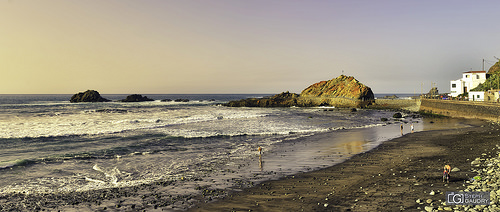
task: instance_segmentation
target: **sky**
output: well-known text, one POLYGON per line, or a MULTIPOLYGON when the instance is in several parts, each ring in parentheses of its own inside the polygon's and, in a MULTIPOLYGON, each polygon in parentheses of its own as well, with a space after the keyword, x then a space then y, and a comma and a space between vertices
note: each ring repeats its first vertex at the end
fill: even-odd
POLYGON ((441 0, 261 0, 134 0, 45 0, 41 1, 15 0, 0 0, 0 94, 71 94, 92 89, 104 94, 181 94, 252 93, 271 94, 286 91, 299 93, 310 84, 335 78, 342 74, 353 76, 377 93, 426 93, 434 83, 441 92, 450 92, 450 80, 460 79, 463 72, 482 69, 484 58, 486 71, 500 56, 500 25, 498 15, 499 1, 441 0))

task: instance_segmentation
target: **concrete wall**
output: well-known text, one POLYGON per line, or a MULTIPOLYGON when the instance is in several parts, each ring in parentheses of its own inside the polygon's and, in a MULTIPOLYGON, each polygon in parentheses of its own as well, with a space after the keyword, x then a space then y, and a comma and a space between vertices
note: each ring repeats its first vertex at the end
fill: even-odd
POLYGON ((401 109, 410 111, 415 112, 419 111, 420 103, 420 99, 375 99, 375 104, 368 107, 368 108, 379 109, 401 109))
POLYGON ((446 100, 438 100, 424 99, 421 100, 420 111, 428 112, 438 114, 440 114, 452 117, 475 118, 496 121, 500 121, 500 104, 493 103, 479 102, 452 101, 446 100))

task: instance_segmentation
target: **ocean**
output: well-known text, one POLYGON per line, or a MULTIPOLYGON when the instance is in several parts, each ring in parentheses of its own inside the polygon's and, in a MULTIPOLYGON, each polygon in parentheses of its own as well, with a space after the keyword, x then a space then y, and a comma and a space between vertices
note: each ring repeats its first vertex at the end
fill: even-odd
MULTIPOLYGON (((391 118, 394 112, 358 109, 355 113, 348 109, 323 108, 233 108, 221 106, 223 102, 245 98, 268 96, 263 94, 177 95, 156 95, 146 95, 156 100, 152 102, 130 103, 115 102, 97 103, 69 103, 70 95, 0 95, 0 194, 0 198, 20 194, 40 195, 55 194, 69 194, 77 192, 100 191, 107 189, 134 187, 169 181, 169 187, 161 192, 170 197, 201 195, 201 187, 229 191, 233 191, 267 180, 326 167, 343 161, 353 155, 367 151, 386 140, 400 136, 399 123, 403 123, 407 132, 410 123, 414 123, 417 131, 424 130, 420 117, 389 121, 396 124, 383 123, 380 118, 391 118), (189 99, 189 102, 162 102, 161 99, 189 99), (262 156, 257 150, 259 146, 263 148, 262 156)), ((168 209, 188 207, 196 203, 193 199, 164 206, 168 209)), ((126 95, 101 95, 111 100, 125 99, 126 95)), ((95 211, 100 205, 89 204, 86 208, 95 211)), ((134 204, 142 204, 144 208, 153 207, 134 199, 134 204)), ((60 209, 66 210, 72 207, 61 203, 60 209)), ((114 201, 126 201, 107 199, 109 205, 114 201)))

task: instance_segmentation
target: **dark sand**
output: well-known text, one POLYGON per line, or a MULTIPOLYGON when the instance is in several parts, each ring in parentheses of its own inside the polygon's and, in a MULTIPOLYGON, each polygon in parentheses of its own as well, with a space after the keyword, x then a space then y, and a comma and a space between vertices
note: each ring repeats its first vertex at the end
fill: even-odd
POLYGON ((500 139, 499 125, 476 120, 462 120, 473 126, 468 128, 425 131, 406 135, 386 142, 371 151, 354 156, 346 162, 327 168, 316 171, 293 175, 279 180, 268 181, 240 192, 236 192, 221 200, 197 205, 190 211, 398 211, 402 210, 417 211, 423 211, 425 205, 418 204, 415 200, 420 199, 423 203, 428 199, 432 199, 436 207, 442 205, 440 201, 445 201, 445 191, 457 191, 464 188, 464 182, 475 175, 470 171, 470 162, 484 153, 488 155, 495 155, 500 139), (442 167, 446 164, 460 168, 460 172, 452 172, 452 177, 449 184, 442 183, 442 167), (430 191, 435 191, 436 195, 430 195, 430 191))

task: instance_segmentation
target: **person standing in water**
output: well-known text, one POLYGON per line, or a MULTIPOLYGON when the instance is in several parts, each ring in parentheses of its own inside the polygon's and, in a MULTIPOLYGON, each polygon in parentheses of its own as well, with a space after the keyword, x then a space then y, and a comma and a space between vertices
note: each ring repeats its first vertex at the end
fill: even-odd
POLYGON ((412 122, 410 127, 411 129, 411 133, 415 132, 414 131, 414 126, 412 122))
POLYGON ((402 136, 403 134, 403 124, 402 122, 400 126, 401 134, 402 136))
POLYGON ((258 148, 259 156, 259 167, 260 171, 263 171, 263 167, 262 154, 262 147, 259 146, 258 148))

